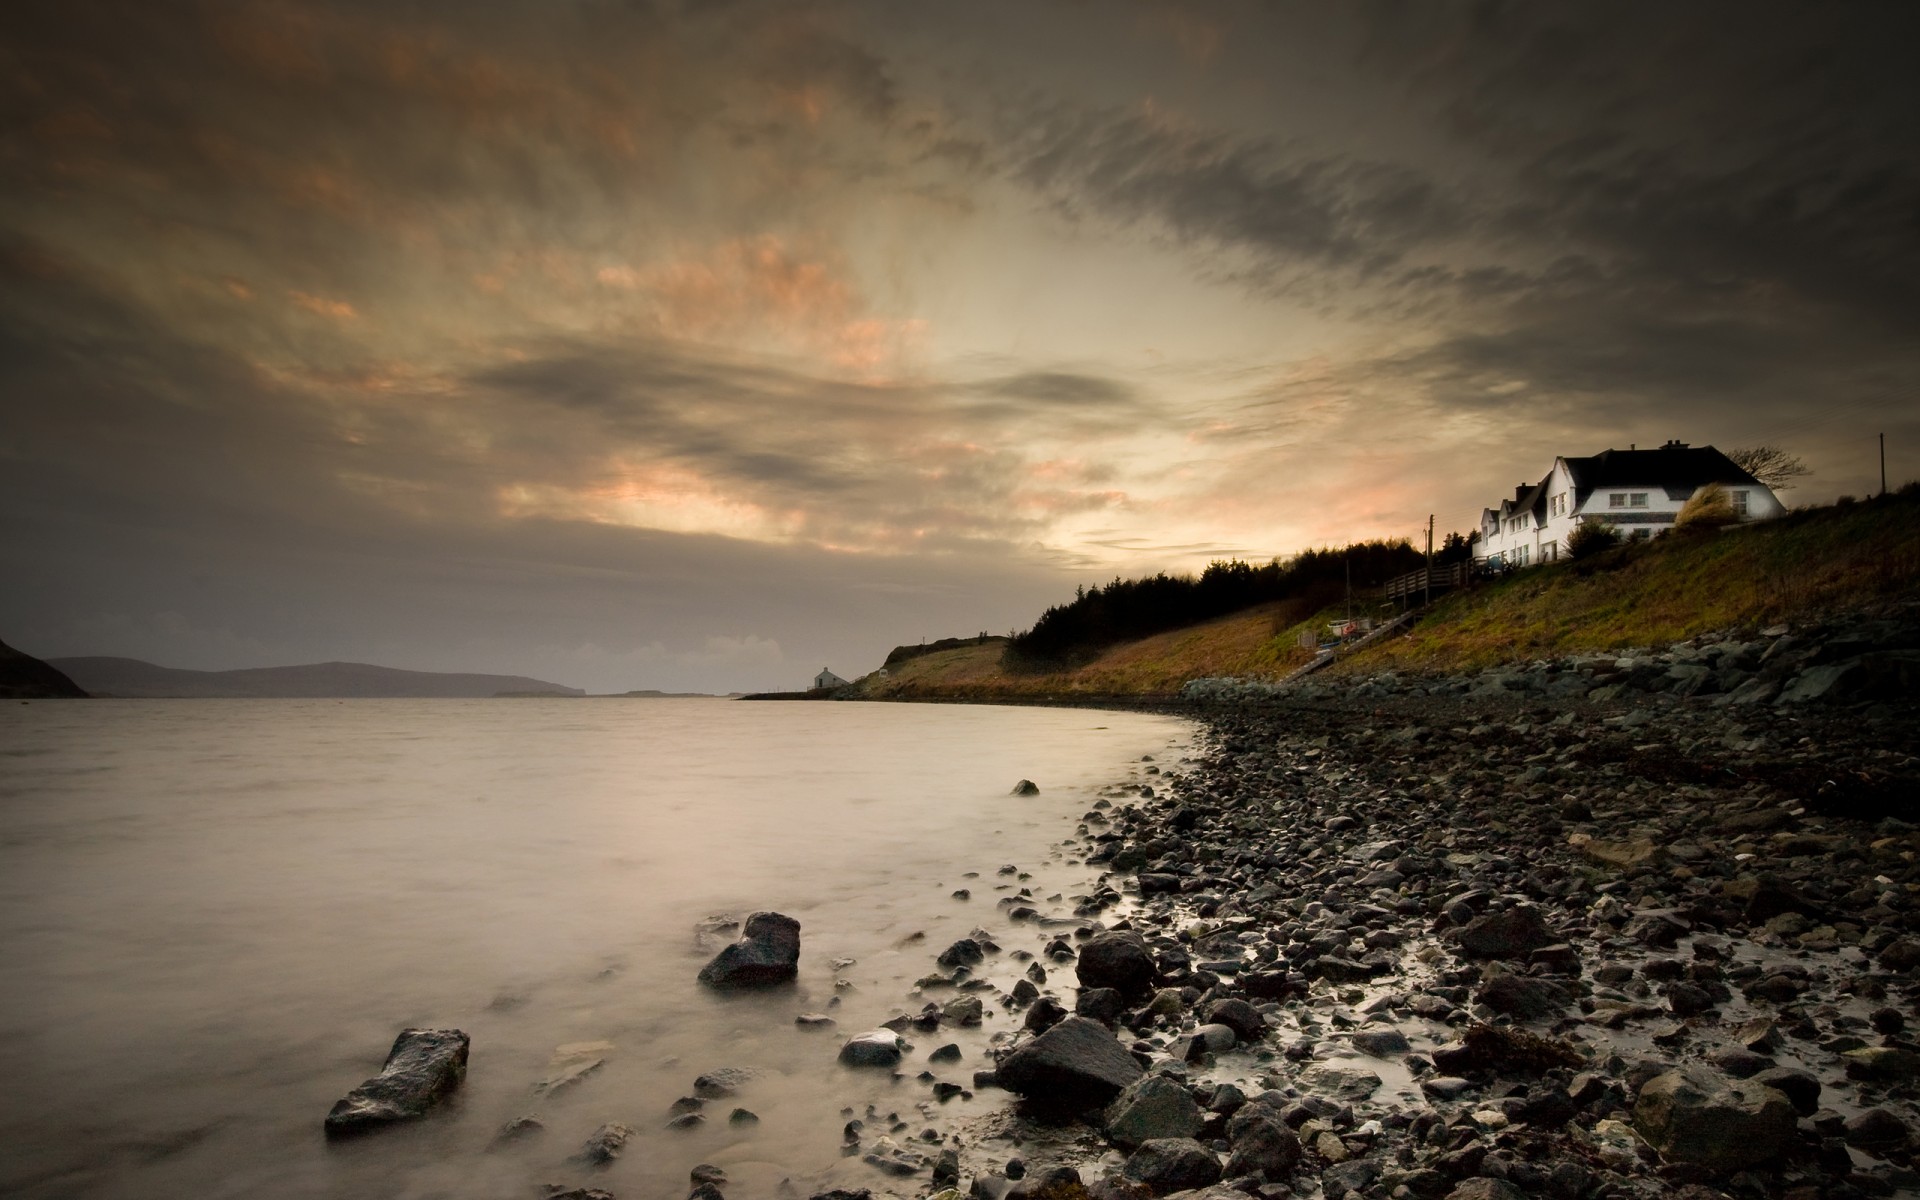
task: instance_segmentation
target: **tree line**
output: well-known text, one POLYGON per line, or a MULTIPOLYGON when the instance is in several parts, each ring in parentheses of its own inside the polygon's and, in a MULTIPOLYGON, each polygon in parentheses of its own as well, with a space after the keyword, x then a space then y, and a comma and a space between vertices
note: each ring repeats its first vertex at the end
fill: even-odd
MULTIPOLYGON (((1372 589, 1425 564, 1425 555, 1405 539, 1356 542, 1345 547, 1312 549, 1290 557, 1257 565, 1240 560, 1214 561, 1199 576, 1158 574, 1138 579, 1114 578, 1109 584, 1078 588, 1073 601, 1048 608, 1030 629, 1011 638, 1003 660, 1010 669, 1031 671, 1069 669, 1091 660, 1108 647, 1276 601, 1295 601, 1304 611, 1315 611, 1343 596, 1350 575, 1353 589, 1372 589)), ((1465 537, 1452 533, 1436 547, 1435 562, 1445 563, 1468 553, 1465 537)))

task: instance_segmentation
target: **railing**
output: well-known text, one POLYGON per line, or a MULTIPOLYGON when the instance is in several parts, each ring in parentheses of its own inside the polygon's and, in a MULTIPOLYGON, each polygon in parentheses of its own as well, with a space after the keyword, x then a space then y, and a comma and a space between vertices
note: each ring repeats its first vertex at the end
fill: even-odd
POLYGON ((1462 561, 1429 569, 1423 568, 1392 579, 1385 585, 1385 595, 1390 600, 1397 600, 1423 594, 1427 591, 1466 586, 1472 578, 1473 563, 1462 561))

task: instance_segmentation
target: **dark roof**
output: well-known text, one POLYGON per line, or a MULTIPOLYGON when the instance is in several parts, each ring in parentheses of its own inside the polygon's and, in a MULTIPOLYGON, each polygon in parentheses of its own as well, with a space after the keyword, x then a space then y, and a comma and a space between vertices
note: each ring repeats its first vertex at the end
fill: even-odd
POLYGON ((1599 488, 1632 486, 1694 489, 1710 483, 1753 486, 1759 482, 1714 447, 1669 446, 1648 450, 1607 450, 1595 456, 1564 459, 1577 489, 1583 494, 1599 488))

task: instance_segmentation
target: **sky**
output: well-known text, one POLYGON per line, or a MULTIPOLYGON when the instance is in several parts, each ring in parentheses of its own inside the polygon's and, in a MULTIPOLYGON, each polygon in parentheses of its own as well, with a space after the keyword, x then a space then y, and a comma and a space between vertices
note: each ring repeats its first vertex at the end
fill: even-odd
POLYGON ((202 670, 329 660, 524 674, 595 691, 801 687, 822 665, 853 678, 900 642, 1022 628, 1081 584, 1364 539, 1472 529, 1480 511, 1565 456, 1664 443, 1784 446, 1811 467, 1789 504, 1877 491, 1879 433, 1895 486, 1920 470, 1920 11, 1907 5, 1437 3, 755 3, 748 0, 199 3, 30 2, 10 9, 0 53, 0 638, 41 657, 109 653, 202 670))

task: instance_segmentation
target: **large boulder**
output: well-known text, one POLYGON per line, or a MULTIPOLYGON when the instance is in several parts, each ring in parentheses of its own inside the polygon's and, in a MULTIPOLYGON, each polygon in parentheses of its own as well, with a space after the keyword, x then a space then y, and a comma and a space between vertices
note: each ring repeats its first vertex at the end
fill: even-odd
POLYGON ((1105 1123, 1110 1139, 1122 1147, 1134 1147, 1153 1139, 1193 1137, 1202 1127, 1207 1118, 1185 1087, 1165 1075, 1148 1075, 1131 1084, 1106 1108, 1105 1123))
POLYGON ((1125 931, 1110 931, 1092 937, 1081 947, 1075 971, 1082 988, 1111 988, 1130 998, 1144 996, 1154 982, 1156 969, 1152 955, 1139 935, 1125 931))
POLYGON ((1128 1050, 1103 1025, 1083 1017, 1069 1016, 1008 1054, 995 1072, 1001 1086, 1040 1105, 1076 1112, 1109 1104, 1124 1088, 1144 1074, 1143 1068, 1128 1050))
POLYGON ((1191 1189, 1209 1187, 1222 1179, 1222 1166, 1216 1155, 1199 1142, 1189 1138, 1164 1138, 1146 1141, 1129 1158, 1123 1170, 1123 1178, 1143 1184, 1157 1197, 1191 1189))
POLYGON ((331 1138, 356 1135, 424 1115, 458 1088, 466 1076, 470 1039, 464 1032, 452 1029, 406 1029, 396 1038, 380 1074, 361 1083, 333 1106, 324 1121, 326 1135, 331 1138))
POLYGON ((793 918, 774 912, 755 912, 748 917, 740 939, 724 948, 699 973, 699 982, 717 989, 763 987, 792 981, 796 977, 800 946, 800 923, 793 918))
POLYGON ((1731 1080, 1703 1066, 1692 1065, 1659 1075, 1642 1087, 1632 1113, 1635 1130, 1668 1159, 1693 1163, 1716 1171, 1733 1171, 1757 1166, 1777 1158, 1794 1143, 1797 1115, 1787 1097, 1776 1089, 1751 1081, 1731 1080))

